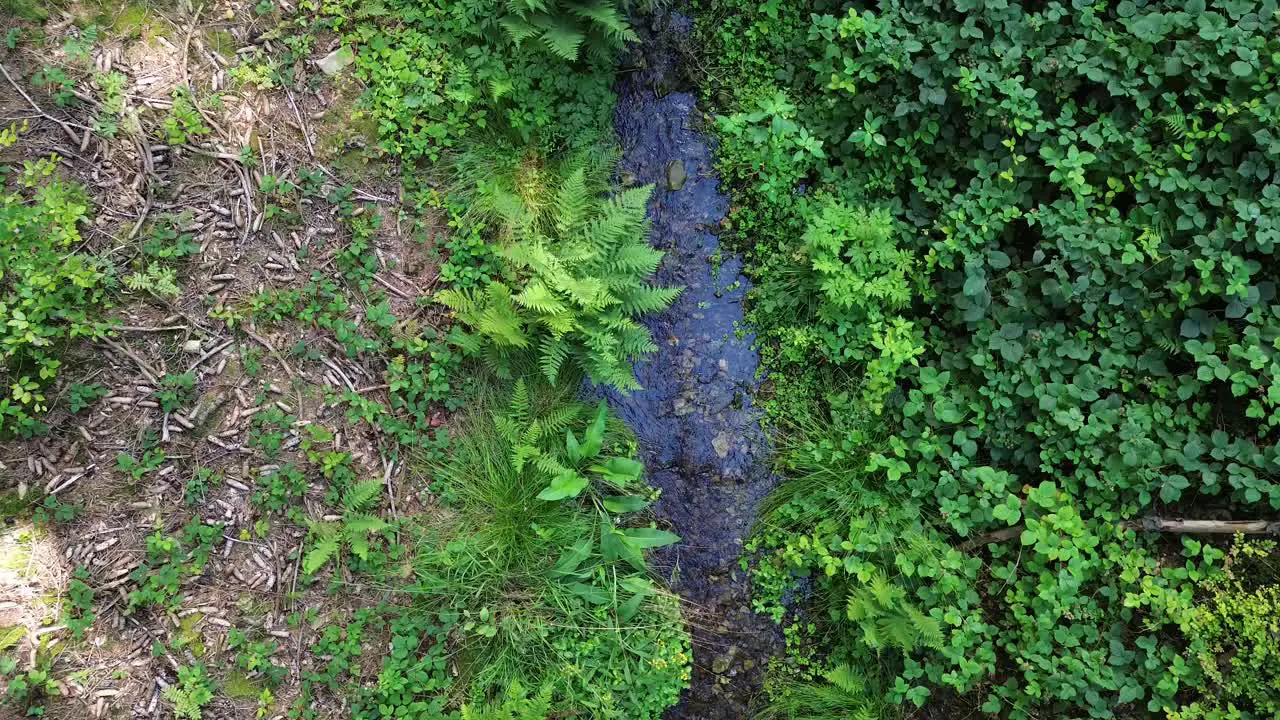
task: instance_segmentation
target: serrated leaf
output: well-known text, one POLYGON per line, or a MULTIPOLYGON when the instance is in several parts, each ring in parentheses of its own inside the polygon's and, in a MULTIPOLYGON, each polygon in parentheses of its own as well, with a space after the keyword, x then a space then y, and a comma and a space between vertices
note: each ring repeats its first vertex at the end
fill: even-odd
POLYGON ((348 511, 361 512, 368 510, 380 495, 383 488, 382 482, 377 480, 367 480, 351 485, 343 495, 343 505, 348 511))

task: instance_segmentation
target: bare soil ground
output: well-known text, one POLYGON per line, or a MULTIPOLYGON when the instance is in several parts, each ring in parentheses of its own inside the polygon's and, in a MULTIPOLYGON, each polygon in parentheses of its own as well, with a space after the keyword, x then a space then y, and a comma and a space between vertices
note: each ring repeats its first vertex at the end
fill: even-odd
MULTIPOLYGON (((309 423, 331 429, 330 450, 349 453, 358 476, 385 481, 387 514, 429 502, 423 482, 388 438, 368 423, 351 423, 330 398, 343 391, 386 403, 383 358, 349 355, 329 331, 297 318, 266 324, 227 316, 264 292, 296 290, 315 278, 343 281, 335 257, 349 242, 349 225, 337 216, 344 201, 382 218, 365 256, 375 260, 373 278, 399 322, 421 326, 437 322, 425 302, 436 279, 435 231, 402 208, 398 169, 377 159, 373 139, 350 130, 359 86, 347 75, 323 76, 313 63, 337 46, 333 38, 316 38, 291 90, 247 79, 237 68, 267 66, 287 50, 272 33, 277 17, 256 15, 250 2, 227 0, 204 6, 70 5, 35 23, 0 17, 0 35, 19 26, 24 36, 13 49, 0 49, 0 126, 28 124, 19 144, 0 152, 0 165, 57 154, 63 173, 89 189, 95 221, 84 230, 85 251, 111 258, 123 277, 151 263, 139 246, 169 230, 192 239, 199 251, 175 262, 179 295, 159 293, 152 283, 120 288, 106 313, 117 324, 108 338, 71 347, 54 394, 64 401, 72 383, 99 383, 107 393, 76 414, 57 401, 44 437, 0 443, 0 486, 8 511, 0 535, 0 653, 18 657, 21 667, 50 667, 58 691, 48 699, 46 718, 171 717, 164 688, 176 681, 176 669, 200 661, 224 688, 204 710, 204 718, 282 718, 300 693, 299 678, 323 659, 311 654, 318 627, 393 598, 342 573, 307 587, 299 578, 308 530, 299 520, 322 520, 332 507, 314 473, 293 521, 253 501, 265 473, 302 455, 301 439, 309 423), (208 563, 197 575, 181 577, 175 609, 129 607, 128 593, 138 588, 149 536, 179 535, 194 520, 220 524, 208 563), (269 659, 288 672, 266 700, 263 671, 239 667, 228 643, 232 630, 277 647, 269 659), (65 628, 68 584, 76 568, 86 568, 98 618, 80 640, 65 628), (203 133, 172 144, 164 126, 185 89, 195 98, 203 133), (289 419, 279 456, 271 458, 253 441, 255 415, 275 409, 289 419), (46 66, 65 68, 75 100, 61 108, 48 87, 34 87, 29 78, 46 66), (283 201, 263 189, 263 179, 286 178, 300 185, 310 177, 312 193, 283 201), (100 80, 110 72, 125 76, 123 112, 107 106, 100 80), (171 409, 163 399, 164 378, 189 373, 194 383, 171 409), (84 57, 64 42, 82 37, 88 24, 102 28, 84 57), (31 521, 31 504, 75 514, 72 520, 31 521), (112 134, 100 129, 104 116, 119 126, 112 134)), ((340 695, 316 701, 322 716, 347 716, 340 695)), ((351 317, 363 322, 363 294, 350 293, 351 317)), ((377 653, 361 658, 376 677, 377 653)))

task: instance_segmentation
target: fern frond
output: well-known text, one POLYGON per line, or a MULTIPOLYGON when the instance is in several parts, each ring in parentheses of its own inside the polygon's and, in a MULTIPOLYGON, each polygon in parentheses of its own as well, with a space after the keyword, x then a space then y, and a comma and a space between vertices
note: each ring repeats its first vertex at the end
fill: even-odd
POLYGON ((558 406, 539 419, 537 423, 541 430, 543 436, 550 437, 560 436, 576 420, 581 417, 583 409, 577 402, 558 406))
POLYGON ((563 20, 547 18, 544 22, 539 23, 542 27, 541 39, 551 52, 561 58, 568 61, 574 61, 578 59, 580 49, 586 39, 585 33, 577 27, 563 20))
POLYGON ((526 40, 539 34, 540 29, 524 20, 519 15, 513 14, 505 17, 499 20, 500 25, 504 28, 515 44, 518 47, 526 40))
POLYGON ((379 480, 366 480, 355 484, 347 489, 342 498, 344 508, 349 512, 363 512, 369 509, 380 496, 383 486, 379 480))
POLYGON ((681 294, 683 288, 670 288, 646 286, 639 286, 631 289, 624 295, 620 297, 621 303, 621 311, 629 315, 636 316, 663 310, 670 306, 681 294))
POLYGON ((516 424, 523 425, 529 421, 531 404, 530 393, 525 379, 521 377, 516 382, 511 401, 509 405, 507 417, 516 424))
POLYGON ((908 606, 906 610, 906 615, 914 627, 920 645, 936 649, 941 648, 945 641, 941 626, 937 620, 913 606, 908 606))
POLYGON ((379 532, 390 528, 390 524, 378 517, 370 515, 357 515, 344 520, 344 529, 348 538, 353 538, 359 535, 368 535, 372 533, 379 532))
POLYGON ((308 575, 312 575, 336 555, 340 547, 340 540, 335 534, 330 536, 318 538, 304 557, 302 571, 308 575))
POLYGON ((531 281, 521 293, 514 300, 520 305, 546 315, 559 315, 567 312, 569 308, 540 280, 531 281))
POLYGON ((852 695, 860 695, 865 689, 865 685, 860 675, 854 671, 852 667, 847 664, 841 664, 833 668, 824 674, 824 678, 842 692, 852 695))
POLYGON ((627 40, 633 34, 631 29, 614 4, 609 2, 598 2, 573 7, 572 12, 582 18, 593 21, 598 29, 611 39, 620 42, 627 40))
POLYGON ((555 215, 555 226, 561 237, 569 237, 583 222, 591 205, 587 187, 585 167, 579 163, 558 186, 554 207, 555 215))
POLYGON ((616 249, 606 262, 606 266, 613 272, 623 275, 634 275, 647 276, 656 271, 665 253, 657 250, 648 245, 640 243, 630 243, 616 249))
POLYGON ((570 347, 564 339, 548 336, 543 339, 541 349, 540 366, 544 375, 551 384, 555 385, 563 364, 570 355, 570 347))
POLYGON ((475 300, 468 290, 451 288, 437 292, 434 297, 436 302, 445 306, 459 315, 466 315, 474 313, 476 306, 475 300))

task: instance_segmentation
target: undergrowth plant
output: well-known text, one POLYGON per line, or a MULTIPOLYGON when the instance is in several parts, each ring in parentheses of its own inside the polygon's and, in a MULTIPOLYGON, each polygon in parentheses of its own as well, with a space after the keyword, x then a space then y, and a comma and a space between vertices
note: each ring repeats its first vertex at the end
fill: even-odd
POLYGON ((592 0, 585 2, 578 0, 509 0, 500 22, 518 46, 525 41, 540 41, 551 53, 567 61, 577 60, 584 50, 597 58, 606 61, 627 42, 639 39, 623 17, 623 10, 615 0, 592 0))
POLYGON ((203 665, 197 664, 178 668, 178 682, 165 688, 163 697, 172 703, 175 717, 184 720, 203 720, 203 707, 213 699, 213 690, 212 681, 203 665))
POLYGON ((606 198, 609 164, 605 157, 592 154, 549 168, 533 157, 498 165, 476 158, 463 162, 463 180, 472 191, 475 212, 498 226, 497 251, 504 269, 500 276, 481 287, 448 289, 437 294, 437 300, 452 309, 465 329, 457 329, 451 338, 464 349, 483 354, 494 367, 504 371, 517 356, 534 355, 546 379, 554 384, 567 365, 582 371, 594 382, 628 390, 638 389, 631 362, 657 349, 648 330, 638 322, 641 316, 667 308, 679 294, 679 289, 653 286, 647 282, 664 255, 648 245, 645 211, 653 187, 632 188, 606 198))

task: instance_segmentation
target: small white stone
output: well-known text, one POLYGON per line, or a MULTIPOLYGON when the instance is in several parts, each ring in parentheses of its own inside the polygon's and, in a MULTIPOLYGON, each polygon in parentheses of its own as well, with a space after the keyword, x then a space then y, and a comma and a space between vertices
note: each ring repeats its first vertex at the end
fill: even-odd
POLYGON ((341 47, 333 51, 317 62, 317 65, 321 71, 328 75, 336 75, 353 63, 355 59, 354 53, 349 47, 341 47))

